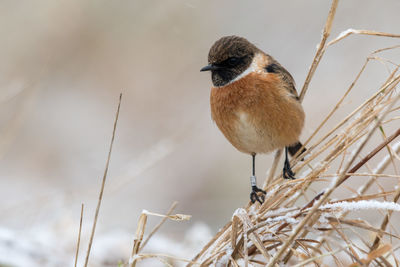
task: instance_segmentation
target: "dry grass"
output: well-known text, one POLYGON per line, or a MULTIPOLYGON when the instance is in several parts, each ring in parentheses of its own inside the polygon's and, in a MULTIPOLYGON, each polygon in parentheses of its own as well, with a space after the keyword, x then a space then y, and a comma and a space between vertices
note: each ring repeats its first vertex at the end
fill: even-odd
MULTIPOLYGON (((280 175, 273 178, 281 153, 277 152, 272 170, 264 183, 264 188, 268 193, 263 205, 255 204, 236 210, 231 221, 227 223, 192 261, 201 266, 276 266, 283 263, 293 266, 313 265, 362 266, 370 265, 379 266, 398 266, 399 262, 397 222, 391 219, 393 211, 400 211, 400 206, 396 203, 400 195, 400 187, 394 187, 398 182, 398 174, 400 143, 390 145, 400 134, 398 94, 395 87, 400 83, 399 65, 378 56, 381 52, 400 47, 396 46, 375 51, 369 56, 352 83, 343 96, 304 144, 308 147, 305 162, 291 161, 300 177, 293 181, 283 180, 280 175), (316 136, 329 120, 342 106, 344 100, 362 77, 364 71, 373 59, 385 63, 390 71, 387 78, 373 95, 320 138, 316 140, 316 136), (309 186, 313 183, 327 183, 327 188, 318 194, 309 186), (391 177, 392 185, 389 190, 380 184, 391 177), (338 190, 341 196, 346 196, 339 200, 332 200, 331 195, 338 190), (351 179, 364 182, 361 186, 354 187, 351 179), (368 151, 365 147, 371 147, 371 143, 379 143, 368 151), (385 173, 390 165, 393 173, 385 173), (371 220, 372 214, 381 219, 371 220), (361 214, 365 217, 353 219, 361 214), (360 212, 367 209, 369 214, 360 212)), ((352 34, 359 34, 399 38, 399 35, 363 30, 347 30, 326 45, 338 1, 333 1, 323 33, 322 39, 315 56, 301 94, 304 97, 311 79, 324 53, 328 47, 352 34)))
MULTIPOLYGON (((111 155, 115 137, 116 129, 118 121, 121 103, 122 98, 122 94, 120 94, 119 99, 118 105, 114 122, 113 127, 112 135, 110 144, 106 163, 99 194, 99 196, 92 227, 86 255, 85 260, 84 266, 87 267, 89 262, 89 258, 93 242, 95 232, 98 219, 98 217, 103 197, 104 190, 107 177, 111 155)), ((79 248, 80 231, 79 230, 77 250, 76 254, 78 255, 79 249, 79 248)), ((81 213, 81 219, 82 217, 82 211, 81 213)))
POLYGON ((81 237, 82 227, 83 215, 84 205, 82 202, 81 208, 80 219, 78 235, 77 242, 75 257, 74 267, 77 267, 77 263, 79 255, 79 250, 81 237))
POLYGON ((329 262, 345 266, 349 264, 362 265, 372 263, 376 265, 390 266, 398 261, 395 251, 398 240, 397 231, 393 235, 385 229, 390 225, 395 230, 399 225, 394 221, 390 222, 392 211, 400 211, 400 205, 395 204, 400 196, 400 186, 388 191, 380 185, 383 179, 393 179, 393 183, 397 185, 399 160, 400 144, 392 146, 389 144, 400 135, 400 127, 386 138, 386 128, 398 127, 398 119, 395 115, 400 106, 396 104, 399 97, 395 90, 400 80, 397 67, 375 94, 319 140, 311 142, 305 162, 295 162, 295 171, 301 175, 297 180, 287 181, 278 176, 264 189, 268 192, 264 205, 254 204, 237 210, 232 219, 193 260, 199 264, 206 266, 220 262, 224 266, 242 266, 237 263, 242 258, 246 267, 250 263, 254 266, 273 266, 281 262, 302 265, 311 263, 320 264, 324 258, 332 258, 329 262), (367 209, 383 219, 379 226, 375 226, 366 219, 345 219, 350 213, 367 209), (383 140, 360 160, 359 157, 368 142, 381 134, 383 140), (310 187, 311 183, 325 182, 329 181, 328 189, 316 194, 310 187), (335 190, 351 192, 352 196, 334 201, 329 198, 335 190), (356 179, 365 183, 358 188, 353 188, 351 182, 344 188, 344 182, 351 179, 356 179), (393 166, 392 173, 384 173, 389 165, 393 166), (367 194, 369 189, 378 193, 367 194), (384 123, 384 118, 394 124, 384 123), (378 156, 378 163, 371 163, 378 156), (359 173, 363 168, 369 170, 359 173), (308 200, 306 204, 297 204, 308 200))
MULTIPOLYGON (((172 266, 171 261, 187 262, 189 266, 278 266, 283 263, 292 266, 333 266, 399 266, 399 224, 392 216, 393 211, 400 211, 400 205, 396 203, 400 196, 399 178, 400 142, 393 144, 395 139, 400 135, 399 121, 400 106, 398 101, 400 96, 396 89, 400 81, 399 65, 378 56, 385 51, 400 48, 398 45, 373 51, 367 58, 353 82, 330 112, 305 142, 307 149, 304 161, 292 160, 292 165, 299 178, 295 180, 283 180, 280 174, 275 176, 281 153, 277 152, 273 165, 264 183, 264 189, 268 192, 265 201, 262 205, 256 203, 236 210, 232 218, 191 261, 161 254, 141 254, 142 249, 149 239, 167 219, 178 220, 189 219, 185 214, 170 215, 176 206, 175 202, 165 216, 145 211, 140 216, 130 259, 125 265, 134 266, 140 261, 150 258, 157 258, 168 266, 172 266), (332 128, 321 131, 334 114, 343 107, 344 100, 352 92, 363 75, 370 62, 376 60, 384 63, 390 72, 387 77, 370 97, 332 128), (162 220, 143 243, 148 215, 162 216, 162 220), (320 192, 314 191, 310 184, 324 185, 325 189, 320 192), (335 200, 331 198, 336 193, 340 198, 335 200), (388 181, 392 183, 388 186, 384 186, 388 181)), ((353 34, 359 34, 399 38, 399 35, 363 30, 347 30, 331 41, 327 42, 338 2, 333 0, 321 41, 300 94, 303 99, 315 71, 327 48, 353 34)))

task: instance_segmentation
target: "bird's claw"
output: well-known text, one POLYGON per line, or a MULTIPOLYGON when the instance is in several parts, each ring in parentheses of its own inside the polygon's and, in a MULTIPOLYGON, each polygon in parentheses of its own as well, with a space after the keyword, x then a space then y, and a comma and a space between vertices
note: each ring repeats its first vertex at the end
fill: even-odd
POLYGON ((296 179, 295 174, 292 170, 290 165, 288 161, 285 161, 283 171, 283 178, 287 179, 291 179, 292 180, 296 179))
POLYGON ((254 202, 257 201, 261 204, 263 203, 265 199, 266 191, 265 191, 261 189, 256 186, 252 186, 252 191, 250 195, 250 199, 252 203, 256 203, 254 202), (261 196, 258 195, 258 193, 261 193, 261 196))

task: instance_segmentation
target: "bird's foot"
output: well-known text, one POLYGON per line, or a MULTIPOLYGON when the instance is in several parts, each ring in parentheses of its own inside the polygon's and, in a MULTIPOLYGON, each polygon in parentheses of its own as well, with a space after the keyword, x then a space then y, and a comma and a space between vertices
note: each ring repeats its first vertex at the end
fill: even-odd
POLYGON ((250 195, 250 199, 252 203, 256 203, 254 202, 257 201, 261 204, 263 203, 265 199, 266 191, 265 191, 261 189, 256 186, 252 186, 252 191, 250 195))
POLYGON ((283 171, 283 178, 288 179, 292 179, 290 180, 296 179, 295 174, 292 170, 290 165, 289 161, 285 161, 283 171))

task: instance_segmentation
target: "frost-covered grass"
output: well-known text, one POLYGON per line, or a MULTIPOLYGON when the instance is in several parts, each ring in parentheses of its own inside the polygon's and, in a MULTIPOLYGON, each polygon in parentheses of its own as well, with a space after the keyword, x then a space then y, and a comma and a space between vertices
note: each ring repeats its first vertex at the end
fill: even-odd
MULTIPOLYGON (((302 177, 295 180, 283 180, 280 172, 269 182, 267 177, 265 189, 267 193, 265 202, 261 205, 257 203, 239 209, 234 213, 231 221, 227 223, 193 260, 192 267, 199 263, 203 266, 272 266, 283 264, 300 266, 311 264, 333 266, 361 266, 369 264, 375 266, 391 266, 399 263, 399 221, 393 217, 400 209, 400 205, 396 203, 400 196, 399 177, 400 147, 397 139, 400 134, 399 117, 400 106, 398 100, 400 96, 396 88, 400 81, 399 67, 393 66, 387 78, 371 97, 318 140, 308 139, 307 158, 303 161, 291 160, 295 170, 302 177), (325 185, 324 189, 317 192, 311 184, 325 185), (333 200, 332 196, 339 197, 333 200)), ((355 81, 357 81, 373 57, 369 57, 355 81)), ((339 103, 333 111, 341 109, 339 103)), ((280 166, 276 160, 274 166, 280 166)), ((323 119, 324 124, 329 119, 323 119)))
MULTIPOLYGON (((327 116, 321 119, 321 123, 309 137, 305 143, 308 149, 305 154, 304 161, 292 160, 295 172, 299 174, 297 180, 283 180, 280 172, 276 172, 276 167, 279 166, 280 152, 276 154, 275 161, 264 183, 267 194, 265 201, 262 205, 249 203, 246 207, 236 210, 232 218, 196 256, 188 266, 301 266, 308 265, 321 266, 400 266, 399 220, 394 217, 400 210, 400 205, 396 203, 400 196, 399 177, 400 148, 398 138, 400 134, 399 119, 400 111, 398 85, 400 81, 399 65, 381 56, 383 52, 394 49, 398 50, 400 46, 393 46, 372 52, 350 86, 345 90, 342 97, 327 116), (388 71, 387 77, 369 98, 353 111, 344 116, 332 129, 325 129, 326 124, 342 108, 349 93, 357 94, 356 89, 357 82, 364 78, 364 71, 372 61, 381 62, 388 71)), ((344 31, 331 41, 327 43, 338 1, 333 1, 317 52, 300 95, 302 99, 307 91, 311 79, 324 53, 328 47, 341 41, 351 35, 359 34, 386 37, 399 38, 400 35, 371 31, 350 29, 344 31)))
MULTIPOLYGON (((64 218, 51 225, 47 223, 39 227, 33 227, 28 231, 22 232, 11 228, 0 227, 0 267, 39 267, 74 266, 74 251, 76 247, 76 235, 77 231, 75 222, 67 223, 63 222, 64 218), (64 224, 61 228, 56 224, 64 224)), ((161 260, 165 260, 173 264, 173 266, 183 266, 187 263, 174 259, 179 258, 186 259, 193 255, 212 238, 212 233, 210 228, 205 223, 193 223, 180 240, 173 239, 161 232, 159 232, 149 240, 148 244, 144 247, 136 257, 142 261, 138 266, 147 266, 162 267, 166 265, 161 260), (142 258, 143 255, 159 255, 159 258, 142 258)), ((111 229, 107 231, 102 231, 95 235, 94 244, 94 248, 90 256, 89 266, 96 267, 106 267, 127 266, 130 254, 132 250, 133 234, 125 229, 111 229)), ((76 266, 83 266, 85 254, 86 246, 90 232, 90 227, 84 227, 82 234, 82 239, 80 255, 76 266)), ((90 226, 90 221, 85 221, 84 225, 90 226)))

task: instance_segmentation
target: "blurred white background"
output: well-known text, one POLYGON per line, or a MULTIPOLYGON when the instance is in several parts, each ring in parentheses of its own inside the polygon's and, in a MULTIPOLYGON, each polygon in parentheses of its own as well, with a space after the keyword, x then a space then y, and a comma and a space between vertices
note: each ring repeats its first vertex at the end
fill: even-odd
MULTIPOLYGON (((89 233, 106 160, 119 93, 124 94, 110 168, 93 248, 94 256, 101 248, 96 241, 113 231, 123 231, 122 238, 129 247, 141 209, 164 213, 175 199, 179 202, 177 212, 193 215, 192 221, 180 223, 167 222, 159 233, 179 243, 189 228, 199 222, 206 223, 212 235, 228 221, 236 208, 247 204, 250 191, 249 178, 252 158, 235 150, 225 139, 211 120, 209 108, 210 75, 198 72, 207 62, 208 50, 216 39, 231 34, 243 36, 274 57, 291 72, 297 83, 301 87, 316 50, 330 5, 330 1, 222 1, 181 0, 171 1, 84 1, 73 0, 11 1, 0 1, 0 110, 0 226, 5 233, 10 230, 16 239, 27 238, 33 233, 39 236, 45 245, 55 238, 72 262, 80 212, 81 203, 85 203, 84 232, 89 233)), ((313 131, 347 89, 367 57, 373 50, 399 44, 397 39, 362 36, 353 36, 328 49, 305 96, 304 105, 307 116, 303 139, 313 131)), ((377 1, 369 0, 340 1, 332 31, 332 37, 349 28, 399 33, 400 17, 400 2, 396 0, 377 1)), ((369 68, 342 110, 332 120, 331 125, 367 98, 387 76, 386 68, 375 61, 369 68)), ((257 173, 261 184, 272 161, 272 154, 257 157, 257 173)), ((158 218, 150 218, 149 226, 158 222, 158 218)), ((384 55, 397 56, 398 50, 384 55)), ((0 263, 7 257, 0 252, 0 263)), ((85 239, 81 248, 86 249, 85 239)))

